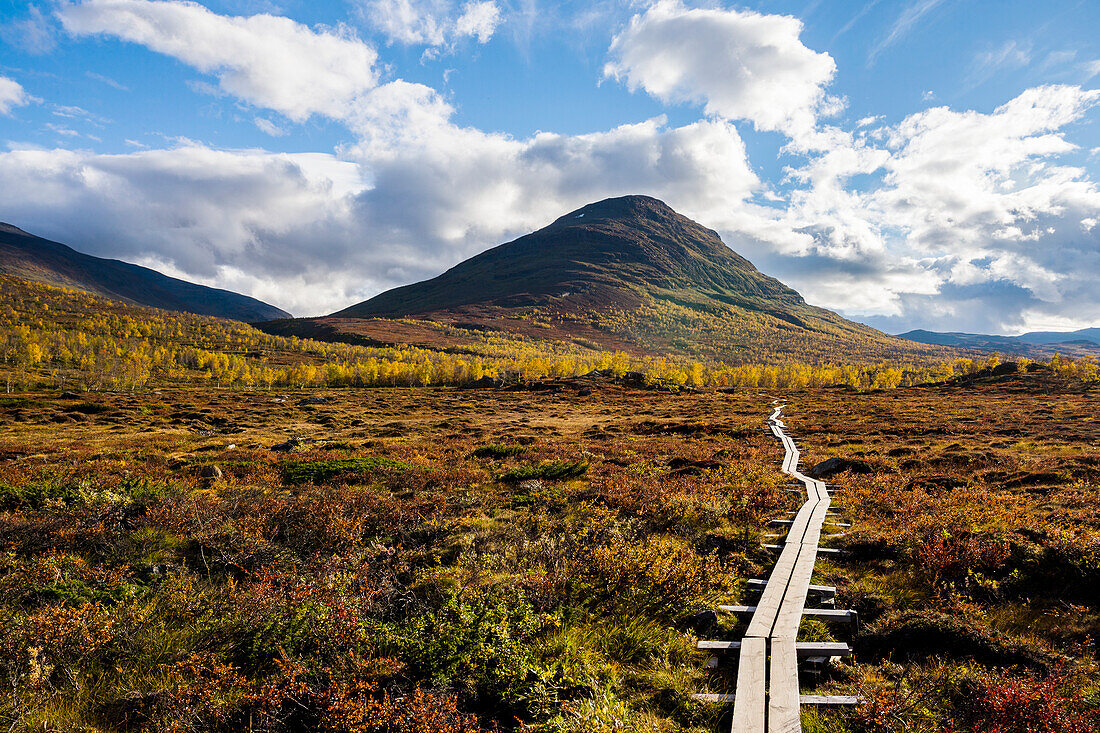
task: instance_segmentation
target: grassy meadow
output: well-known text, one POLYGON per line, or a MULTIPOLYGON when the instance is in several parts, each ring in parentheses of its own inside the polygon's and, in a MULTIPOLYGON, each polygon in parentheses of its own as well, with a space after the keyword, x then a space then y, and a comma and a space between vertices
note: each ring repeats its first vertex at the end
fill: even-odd
POLYGON ((855 657, 803 673, 801 691, 860 695, 860 706, 802 711, 805 731, 1009 733, 1094 731, 1100 723, 1096 636, 1100 630, 1100 436, 1096 363, 1087 360, 1000 364, 996 357, 909 365, 705 364, 488 340, 476 351, 357 347, 269 336, 242 324, 142 309, 7 278, 1 315, 4 394, 0 396, 0 716, 10 731, 343 731, 347 733, 713 731, 729 724, 730 706, 695 703, 692 693, 733 691, 737 661, 695 651, 698 639, 739 639, 745 622, 717 606, 752 602, 744 581, 770 572, 776 520, 799 505, 779 470, 782 453, 765 426, 776 399, 803 450, 803 469, 829 458, 843 459, 834 482, 844 511, 826 543, 847 554, 818 560, 815 582, 837 586, 837 606, 860 612, 857 629, 803 621, 803 640, 850 642, 855 657))

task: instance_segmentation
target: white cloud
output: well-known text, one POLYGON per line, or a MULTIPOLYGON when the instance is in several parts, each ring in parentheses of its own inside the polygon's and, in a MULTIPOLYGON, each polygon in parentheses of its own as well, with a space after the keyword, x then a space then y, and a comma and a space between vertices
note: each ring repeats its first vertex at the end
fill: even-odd
POLYGON ((173 150, 151 150, 122 155, 104 155, 68 150, 21 150, 0 154, 0 186, 5 192, 5 215, 30 232, 62 241, 84 252, 135 261, 168 263, 171 270, 201 282, 224 286, 226 273, 238 271, 251 272, 251 282, 237 279, 244 293, 274 295, 273 287, 282 284, 288 289, 267 300, 304 310, 341 305, 356 286, 357 274, 347 272, 361 232, 353 224, 353 196, 363 185, 356 165, 325 155, 272 154, 261 151, 220 151, 187 145, 173 150))
POLYGON ((85 71, 85 75, 89 78, 98 81, 120 91, 129 91, 128 87, 109 77, 104 75, 89 71, 85 71))
POLYGON ((13 108, 29 104, 34 98, 30 96, 18 82, 4 76, 0 76, 0 115, 9 116, 13 108))
POLYGON ((584 136, 542 134, 523 140, 453 125, 450 108, 430 89, 402 82, 380 87, 371 104, 374 137, 344 151, 345 160, 329 155, 273 154, 262 151, 217 151, 188 142, 179 148, 109 156, 62 150, 20 150, 0 155, 0 189, 15 191, 5 202, 6 216, 25 228, 97 254, 162 265, 164 269, 201 282, 238 289, 300 314, 320 314, 345 306, 393 286, 434 275, 474 253, 548 223, 568 210, 607 196, 646 192, 706 221, 735 208, 758 186, 739 135, 729 122, 703 121, 672 129, 661 118, 584 136))
POLYGON ((452 0, 360 0, 362 15, 369 24, 387 37, 390 41, 410 45, 425 45, 435 47, 449 45, 462 38, 474 38, 482 44, 490 41, 501 21, 501 10, 494 0, 469 0, 461 8, 452 0))
MULTIPOLYGON (((219 151, 185 140, 175 148, 111 156, 61 150, 20 150, 0 155, 0 190, 6 191, 5 214, 24 228, 103 254, 154 264, 191 279, 241 290, 302 315, 331 311, 396 285, 431 276, 481 250, 544 225, 570 209, 608 196, 647 193, 720 232, 731 246, 817 303, 870 317, 880 327, 902 329, 918 326, 999 330, 1066 317, 1100 319, 1094 273, 1100 265, 1100 192, 1085 172, 1066 163, 1068 127, 1100 101, 1100 92, 1062 85, 1033 88, 989 113, 932 107, 888 127, 867 116, 851 132, 819 121, 837 106, 824 92, 835 70, 832 58, 804 47, 798 20, 749 12, 687 9, 677 2, 660 2, 635 16, 613 42, 607 74, 669 102, 703 103, 710 118, 675 127, 662 117, 583 135, 537 134, 526 139, 459 126, 449 100, 428 86, 397 80, 378 85, 373 49, 341 31, 314 29, 271 16, 226 18, 189 3, 94 0, 59 11, 73 33, 106 33, 147 45, 217 77, 220 92, 299 120, 318 113, 343 121, 356 140, 331 154, 283 155, 253 150, 219 151), (782 187, 768 188, 756 178, 733 119, 786 133, 792 162, 782 187), (337 59, 360 59, 360 77, 349 79, 337 59), (307 69, 281 77, 287 59, 304 60, 307 69)), ((418 43, 453 44, 459 19, 473 11, 463 32, 478 40, 491 31, 482 4, 450 5, 417 31, 418 43)), ((273 135, 280 130, 265 114, 253 122, 273 135)))
POLYGON ((486 0, 479 2, 472 1, 465 4, 462 15, 458 18, 455 24, 455 35, 461 37, 465 36, 477 38, 478 42, 483 44, 488 42, 495 32, 501 21, 501 11, 493 0, 486 0))
POLYGON ((1080 317, 1100 319, 1100 292, 1096 292, 1094 272, 1100 267, 1100 236, 1086 225, 1100 215, 1100 191, 1081 169, 1059 162, 1062 155, 1075 149, 1062 130, 1100 102, 1100 91, 1070 86, 1047 86, 1030 89, 988 114, 938 107, 914 114, 886 130, 883 148, 835 130, 818 132, 832 139, 790 176, 808 185, 792 193, 778 229, 755 233, 766 240, 760 261, 769 263, 822 305, 878 316, 877 325, 902 329, 917 326, 1001 331, 1027 326, 1028 321, 1062 312, 1071 304, 1080 317), (857 190, 848 182, 855 174, 875 174, 879 179, 857 190))
POLYGON ((687 8, 676 0, 662 0, 632 18, 628 26, 614 38, 604 75, 624 81, 631 90, 641 89, 666 103, 687 102, 704 104, 706 113, 732 119, 748 120, 761 130, 811 129, 822 106, 827 102, 823 88, 833 77, 837 66, 828 54, 815 52, 803 45, 799 38, 803 28, 801 21, 791 16, 765 15, 750 11, 687 8))
POLYGON ((253 121, 257 128, 266 134, 273 137, 281 137, 286 135, 287 131, 268 119, 260 117, 255 117, 253 121))
POLYGON ((64 5, 57 11, 65 30, 74 35, 107 35, 138 43, 217 77, 222 90, 245 101, 279 111, 292 120, 303 121, 314 113, 342 119, 354 105, 356 98, 378 84, 377 51, 356 38, 345 28, 314 30, 287 18, 270 15, 235 17, 217 15, 196 3, 177 1, 153 2, 146 0, 86 0, 82 3, 64 5))

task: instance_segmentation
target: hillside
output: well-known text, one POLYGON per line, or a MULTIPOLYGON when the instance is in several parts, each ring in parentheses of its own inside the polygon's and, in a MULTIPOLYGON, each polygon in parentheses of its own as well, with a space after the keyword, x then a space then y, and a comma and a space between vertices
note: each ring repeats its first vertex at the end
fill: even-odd
POLYGON ((1046 358, 1056 353, 1077 358, 1088 356, 1100 356, 1100 329, 1093 328, 1070 332, 1033 332, 1015 336, 1008 336, 951 332, 936 332, 918 329, 901 334, 898 337, 926 344, 947 346, 986 352, 997 351, 1016 356, 1035 358, 1046 358))
POLYGON ((101 258, 81 253, 63 244, 37 237, 9 224, 0 223, 0 273, 57 286, 79 290, 134 304, 175 311, 193 313, 249 322, 289 317, 285 311, 253 298, 229 291, 204 286, 170 277, 151 269, 116 260, 101 258))
POLYGON ((469 332, 502 332, 531 339, 583 343, 640 355, 670 355, 737 362, 754 361, 915 358, 944 354, 946 350, 901 340, 807 303, 797 292, 763 273, 724 244, 717 233, 673 211, 665 203, 646 196, 628 196, 593 203, 562 216, 547 227, 484 252, 427 281, 399 287, 324 318, 287 321, 261 325, 268 332, 365 343, 412 343, 425 346, 459 348, 467 343, 455 334, 454 326, 469 332))

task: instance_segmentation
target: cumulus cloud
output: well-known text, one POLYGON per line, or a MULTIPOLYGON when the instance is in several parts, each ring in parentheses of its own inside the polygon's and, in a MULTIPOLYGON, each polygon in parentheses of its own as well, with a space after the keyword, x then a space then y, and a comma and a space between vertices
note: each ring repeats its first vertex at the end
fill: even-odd
POLYGON ((361 0, 362 14, 367 22, 393 42, 411 45, 445 46, 463 38, 473 38, 483 44, 490 41, 501 21, 501 10, 494 0, 470 0, 460 7, 450 0, 361 0))
POLYGON ((1028 326, 1029 320, 1064 311, 1071 302, 1083 324, 1100 316, 1100 299, 1092 274, 1100 263, 1100 237, 1088 223, 1100 216, 1100 192, 1082 169, 1062 163, 1062 156, 1074 150, 1063 130, 1100 102, 1100 92, 1072 86, 1047 86, 1030 89, 990 113, 934 108, 913 114, 886 130, 881 147, 866 136, 855 137, 834 130, 824 153, 814 155, 791 177, 809 184, 791 194, 788 207, 778 219, 785 225, 764 237, 768 245, 761 254, 820 303, 866 315, 883 327, 907 328, 919 325, 1004 331, 1028 326), (856 174, 878 175, 873 183, 858 189, 848 183, 856 174), (847 289, 833 285, 848 280, 840 272, 858 274, 859 286, 847 289), (804 263, 819 265, 823 259, 831 264, 822 273, 804 272, 804 263), (990 308, 973 307, 982 293, 988 293, 990 308))
POLYGON ((627 27, 613 39, 604 75, 625 82, 632 91, 640 89, 665 102, 686 102, 703 104, 708 114, 750 121, 761 130, 809 129, 827 99, 823 88, 832 80, 836 67, 831 56, 808 49, 800 40, 802 21, 790 16, 766 15, 750 11, 688 8, 676 0, 662 0, 632 18, 627 27))
POLYGON ((19 83, 7 77, 0 76, 0 115, 10 115, 12 109, 29 104, 33 99, 19 83))
MULTIPOLYGON (((20 226, 92 252, 142 262, 181 276, 249 293, 302 315, 333 311, 393 286, 430 276, 490 246, 544 225, 568 210, 607 196, 648 193, 721 233, 727 242, 766 271, 799 288, 810 300, 896 331, 918 326, 993 331, 1100 318, 1094 274, 1100 267, 1100 192, 1085 171, 1066 162, 1075 149, 1065 131, 1100 102, 1100 92, 1067 85, 1032 88, 990 112, 927 108, 891 126, 866 116, 851 131, 821 121, 837 104, 825 93, 836 68, 831 58, 803 46, 799 20, 750 12, 693 9, 665 0, 636 15, 612 42, 606 74, 667 102, 701 103, 709 116, 691 124, 673 126, 663 117, 578 136, 544 132, 523 138, 461 126, 450 101, 431 87, 398 79, 380 83, 373 49, 339 29, 309 28, 284 18, 219 16, 193 3, 93 0, 58 11, 73 34, 105 34, 146 45, 216 77, 221 92, 298 121, 317 113, 342 121, 355 139, 332 153, 282 155, 259 150, 216 150, 184 140, 176 148, 110 156, 63 150, 19 150, 0 154, 0 190, 6 191, 5 216, 20 226), (786 133, 791 162, 781 187, 766 187, 753 172, 735 122, 786 133)), ((441 9, 426 26, 408 26, 409 43, 450 44, 461 34, 486 41, 499 20, 486 3, 424 5, 441 9)), ((916 3, 895 41, 938 3, 916 3)), ((278 135, 271 117, 255 115, 256 126, 278 135)), ((4 81, 0 77, 0 112, 5 111, 4 81)))
POLYGON ((292 120, 303 121, 314 113, 342 119, 354 105, 355 99, 378 83, 377 54, 373 48, 354 37, 346 28, 312 29, 287 18, 264 14, 247 17, 220 16, 194 2, 134 0, 86 0, 82 3, 62 5, 57 13, 66 31, 74 35, 105 35, 140 44, 217 77, 222 91, 253 104, 277 110, 292 120))
POLYGON ((221 151, 192 145, 169 150, 151 150, 122 155, 106 155, 64 150, 21 150, 0 154, 0 185, 5 191, 5 215, 30 232, 59 240, 88 253, 159 265, 194 280, 225 287, 227 273, 249 271, 251 282, 237 281, 245 292, 302 310, 339 304, 352 287, 351 276, 339 280, 343 267, 336 264, 358 245, 352 214, 354 194, 363 187, 357 166, 326 155, 273 154, 260 151, 221 151), (329 278, 337 280, 331 293, 314 287, 329 278))
POLYGON ((215 150, 189 143, 177 149, 105 156, 64 150, 23 150, 0 154, 0 187, 14 193, 5 200, 7 216, 22 227, 96 254, 122 257, 202 282, 237 289, 301 314, 327 313, 396 285, 431 276, 477 252, 552 221, 565 211, 606 196, 648 192, 699 218, 737 207, 759 184, 746 159, 743 142, 732 125, 717 120, 670 128, 662 118, 580 137, 544 134, 521 140, 453 125, 450 109, 431 89, 401 82, 379 88, 374 115, 397 114, 395 123, 379 124, 374 137, 335 156, 215 150))

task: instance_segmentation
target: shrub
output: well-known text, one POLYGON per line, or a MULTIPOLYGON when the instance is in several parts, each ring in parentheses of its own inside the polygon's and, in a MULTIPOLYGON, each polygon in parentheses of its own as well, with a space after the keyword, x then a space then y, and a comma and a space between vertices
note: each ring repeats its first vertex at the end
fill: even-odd
POLYGON ((504 719, 510 717, 503 712, 521 715, 531 708, 539 706, 544 693, 533 648, 534 638, 548 620, 536 613, 521 592, 510 588, 493 587, 485 589, 449 589, 441 606, 432 612, 411 619, 397 629, 399 656, 432 687, 448 687, 459 690, 462 697, 478 707, 504 719))
POLYGON ((357 458, 311 461, 286 461, 279 465, 284 479, 290 484, 322 483, 342 475, 360 475, 383 469, 409 469, 408 465, 391 459, 369 456, 357 458))
POLYGON ((1080 690, 1080 681, 1072 679, 1060 666, 1047 675, 1025 677, 1021 679, 998 678, 994 680, 968 681, 959 698, 959 729, 979 733, 1088 733, 1100 729, 1100 711, 1088 708, 1080 690))
POLYGON ((580 558, 576 569, 578 598, 594 609, 653 615, 668 619, 676 619, 730 597, 734 583, 732 575, 716 556, 703 557, 681 539, 664 535, 650 537, 640 544, 622 541, 596 546, 586 558, 580 558))
POLYGON ((321 730, 334 733, 480 733, 482 729, 475 716, 459 712, 456 696, 428 692, 418 687, 410 694, 404 695, 387 692, 377 695, 375 690, 351 683, 342 682, 334 685, 328 693, 325 712, 321 722, 321 730))

